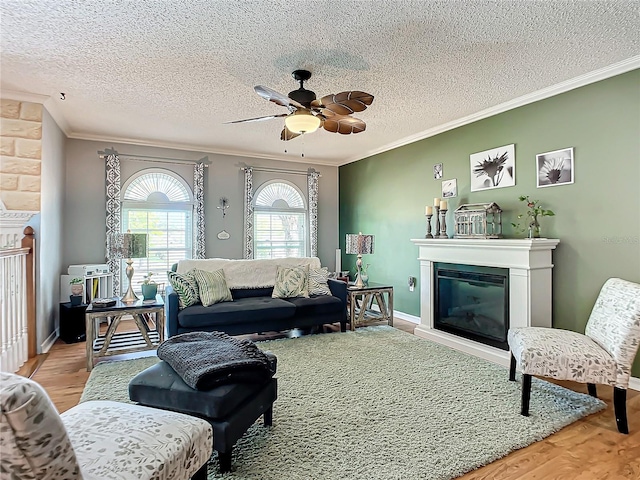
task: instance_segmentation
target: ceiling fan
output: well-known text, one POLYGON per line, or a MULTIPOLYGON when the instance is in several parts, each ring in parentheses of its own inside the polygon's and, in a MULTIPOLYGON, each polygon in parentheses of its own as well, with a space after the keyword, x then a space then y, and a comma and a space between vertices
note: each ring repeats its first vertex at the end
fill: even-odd
POLYGON ((287 108, 290 112, 280 114, 227 122, 227 124, 261 121, 276 118, 285 118, 285 125, 281 133, 281 140, 287 141, 307 133, 312 133, 320 127, 332 133, 349 134, 360 133, 366 129, 365 122, 349 115, 355 112, 363 111, 372 103, 374 96, 360 91, 348 91, 324 96, 318 100, 315 93, 304 88, 304 84, 311 76, 311 72, 304 70, 295 70, 292 74, 296 81, 300 81, 300 88, 292 91, 286 96, 270 88, 260 85, 254 87, 255 92, 265 99, 287 108))

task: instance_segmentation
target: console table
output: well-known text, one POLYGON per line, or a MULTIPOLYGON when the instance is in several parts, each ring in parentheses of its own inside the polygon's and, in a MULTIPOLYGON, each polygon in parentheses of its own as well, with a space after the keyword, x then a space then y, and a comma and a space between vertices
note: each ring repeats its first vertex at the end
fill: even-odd
POLYGON ((157 295, 155 300, 147 301, 139 300, 134 303, 124 303, 115 297, 116 304, 110 307, 102 308, 97 308, 92 305, 88 306, 85 313, 87 371, 92 371, 94 358, 148 350, 155 350, 164 339, 165 321, 164 302, 161 296, 157 295), (124 315, 131 315, 139 331, 115 332, 124 315), (105 335, 101 336, 94 320, 98 318, 106 318, 111 321, 105 335))
POLYGON ((348 285, 347 290, 347 300, 349 307, 350 330, 354 331, 357 324, 362 324, 367 321, 376 320, 386 320, 391 327, 393 324, 393 286, 370 282, 369 284, 363 287, 357 287, 354 285, 348 285), (379 312, 371 309, 374 300, 378 306, 379 312))

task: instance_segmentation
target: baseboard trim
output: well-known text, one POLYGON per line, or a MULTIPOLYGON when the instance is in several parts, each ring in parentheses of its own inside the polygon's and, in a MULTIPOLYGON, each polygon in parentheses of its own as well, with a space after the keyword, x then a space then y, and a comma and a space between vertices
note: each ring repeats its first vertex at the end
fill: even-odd
POLYGON ((398 318, 415 324, 420 324, 420 317, 412 315, 402 312, 394 310, 393 314, 394 318, 398 318))
MULTIPOLYGON (((398 318, 404 320, 417 324, 420 324, 420 317, 419 317, 402 312, 394 310, 394 318, 398 318)), ((640 392, 640 378, 636 377, 631 377, 629 383, 629 389, 634 390, 640 392)), ((426 336, 420 334, 421 332, 415 334, 433 341, 433 339, 426 336)), ((502 362, 487 358, 490 361, 500 364, 504 365, 502 362)), ((373 305, 373 309, 376 309, 377 305, 373 305)), ((456 348, 455 346, 449 345, 452 348, 456 348)))
MULTIPOLYGON (((405 313, 400 311, 394 310, 393 313, 394 319, 396 318, 410 322, 416 324, 420 324, 420 317, 405 313)), ((379 306, 376 304, 372 304, 370 309, 375 311, 380 312, 379 306)))
POLYGON ((48 353, 48 352, 54 344, 59 336, 59 330, 56 328, 45 340, 41 345, 41 354, 48 353))

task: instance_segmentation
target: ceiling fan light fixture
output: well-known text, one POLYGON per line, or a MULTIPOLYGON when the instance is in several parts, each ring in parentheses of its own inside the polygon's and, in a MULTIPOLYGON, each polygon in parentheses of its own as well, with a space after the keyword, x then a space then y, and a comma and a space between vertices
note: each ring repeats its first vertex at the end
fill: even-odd
POLYGON ((321 124, 321 120, 307 111, 299 110, 285 118, 285 124, 288 130, 294 133, 302 134, 307 133, 311 133, 317 130, 321 124))

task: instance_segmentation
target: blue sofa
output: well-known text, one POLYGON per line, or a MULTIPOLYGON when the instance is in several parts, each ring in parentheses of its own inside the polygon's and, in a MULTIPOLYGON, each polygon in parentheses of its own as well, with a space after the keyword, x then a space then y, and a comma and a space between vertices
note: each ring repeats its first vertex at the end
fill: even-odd
POLYGON ((220 302, 205 308, 202 304, 193 305, 180 310, 177 295, 170 285, 165 289, 165 301, 166 319, 169 337, 182 333, 197 331, 219 331, 234 335, 287 330, 295 328, 305 328, 329 324, 340 323, 341 331, 346 331, 347 315, 347 283, 329 278, 328 283, 332 295, 324 295, 284 299, 271 297, 273 287, 259 288, 231 288, 233 302, 220 302))

